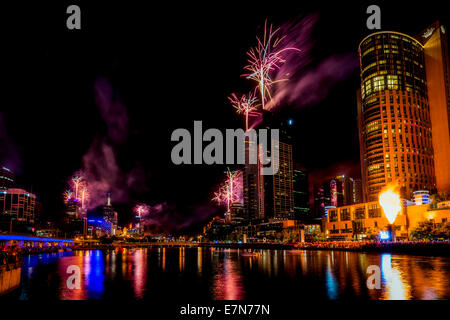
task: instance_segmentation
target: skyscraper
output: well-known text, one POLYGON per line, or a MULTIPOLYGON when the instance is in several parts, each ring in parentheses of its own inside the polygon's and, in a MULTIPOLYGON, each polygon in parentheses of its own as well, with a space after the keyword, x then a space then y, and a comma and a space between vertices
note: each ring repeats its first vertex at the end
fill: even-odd
POLYGON ((361 89, 358 94, 358 123, 360 139, 361 162, 365 201, 374 201, 378 199, 378 194, 384 186, 391 183, 398 184, 403 197, 410 198, 413 191, 423 189, 432 191, 436 190, 436 183, 434 165, 430 111, 431 106, 428 97, 424 49, 422 44, 412 37, 398 32, 383 31, 371 34, 362 40, 359 47, 361 74, 361 89))
MULTIPOLYGON (((275 152, 272 160, 279 163, 278 172, 271 175, 261 176, 264 188, 262 192, 264 200, 264 218, 273 218, 282 220, 294 218, 294 189, 293 180, 294 174, 293 151, 292 126, 292 122, 278 119, 273 113, 265 112, 263 116, 263 128, 270 130, 275 129, 279 129, 279 141, 278 146, 272 144, 272 149, 278 147, 278 158, 275 158, 275 152)), ((271 157, 273 150, 268 150, 267 155, 271 157)))
MULTIPOLYGON (((279 130, 279 141, 278 146, 270 143, 268 144, 265 157, 271 157, 273 151, 272 148, 278 148, 278 158, 272 159, 279 163, 278 172, 271 175, 261 175, 262 165, 258 156, 258 164, 246 164, 244 171, 244 207, 246 215, 249 220, 274 218, 277 219, 288 219, 292 218, 294 214, 293 165, 293 150, 291 129, 292 121, 282 121, 270 112, 264 110, 261 124, 260 122, 258 129, 267 129, 269 138, 271 136, 269 130, 275 129, 279 130)), ((261 146, 257 146, 258 155, 263 152, 261 146)), ((247 150, 255 147, 247 143, 247 150)), ((246 163, 249 163, 247 158, 246 163)))
POLYGON ((110 235, 114 235, 117 227, 117 213, 115 212, 113 207, 111 203, 111 195, 108 191, 107 198, 107 202, 105 206, 103 206, 103 218, 104 222, 108 225, 108 229, 107 231, 110 235))
POLYGON ((436 22, 419 34, 416 38, 422 43, 424 52, 428 94, 428 98, 430 107, 430 115, 432 127, 432 142, 434 153, 434 164, 436 176, 436 187, 438 191, 446 192, 450 192, 450 90, 450 67, 448 49, 447 32, 445 27, 436 22))
POLYGON ((301 219, 308 218, 310 214, 309 198, 308 185, 308 176, 305 170, 297 164, 294 170, 293 175, 293 182, 294 204, 294 219, 301 219))

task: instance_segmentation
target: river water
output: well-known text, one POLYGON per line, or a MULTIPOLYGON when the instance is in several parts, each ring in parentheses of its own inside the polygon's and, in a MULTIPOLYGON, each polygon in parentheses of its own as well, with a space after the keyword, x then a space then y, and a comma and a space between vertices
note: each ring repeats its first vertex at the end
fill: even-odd
POLYGON ((96 299, 176 299, 184 301, 258 299, 265 301, 276 301, 306 299, 323 300, 345 299, 370 300, 450 299, 450 258, 389 254, 329 251, 281 250, 260 250, 258 255, 249 256, 245 250, 200 248, 150 248, 144 249, 103 251, 99 250, 44 254, 24 258, 21 287, 9 297, 24 300, 51 299, 73 300, 96 299), (380 266, 381 275, 381 289, 367 289, 367 268, 372 265, 380 266), (67 283, 69 266, 78 266, 81 273, 80 289, 69 289, 67 283))

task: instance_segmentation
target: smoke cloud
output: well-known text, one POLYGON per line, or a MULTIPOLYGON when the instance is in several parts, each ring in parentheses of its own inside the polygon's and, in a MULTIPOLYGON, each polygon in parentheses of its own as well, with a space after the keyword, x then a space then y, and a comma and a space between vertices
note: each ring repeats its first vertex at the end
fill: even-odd
POLYGON ((150 206, 148 212, 142 216, 142 221, 146 227, 146 231, 148 231, 152 234, 156 234, 160 233, 165 234, 172 234, 191 226, 199 223, 203 223, 211 217, 217 214, 218 209, 208 204, 197 206, 190 208, 192 212, 192 215, 188 217, 179 213, 174 205, 170 205, 164 202, 165 203, 158 204, 154 206, 150 206))
POLYGON ((82 178, 88 190, 88 197, 86 208, 90 210, 106 203, 107 192, 111 192, 112 201, 118 203, 122 203, 128 200, 131 191, 145 191, 145 172, 139 165, 125 173, 119 166, 117 159, 115 150, 118 145, 126 141, 128 134, 128 116, 126 108, 117 98, 114 93, 113 89, 107 79, 101 78, 95 84, 96 102, 103 119, 107 127, 107 135, 103 137, 98 137, 95 139, 86 153, 82 158, 82 168, 74 175, 82 178))
POLYGON ((310 15, 296 21, 282 25, 280 28, 279 35, 284 36, 278 45, 276 49, 291 48, 297 48, 302 51, 286 50, 283 57, 285 61, 278 70, 274 70, 272 76, 275 81, 279 81, 274 85, 271 101, 265 106, 269 110, 273 110, 282 105, 288 104, 297 107, 302 107, 316 104, 325 98, 334 85, 348 77, 354 70, 358 68, 358 59, 355 53, 335 55, 328 57, 321 61, 315 62, 311 54, 316 42, 313 38, 313 30, 318 20, 318 15, 310 15))
POLYGON ((0 165, 8 168, 12 170, 17 173, 22 171, 22 161, 20 155, 20 151, 14 143, 8 134, 4 118, 2 113, 0 113, 0 165))

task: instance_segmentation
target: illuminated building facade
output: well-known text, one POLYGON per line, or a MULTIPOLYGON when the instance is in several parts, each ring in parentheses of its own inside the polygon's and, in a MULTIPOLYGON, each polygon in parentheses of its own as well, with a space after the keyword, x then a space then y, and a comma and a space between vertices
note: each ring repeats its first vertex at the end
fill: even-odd
POLYGON ((118 222, 118 216, 117 212, 115 212, 113 207, 111 203, 111 195, 109 192, 107 195, 107 202, 105 206, 103 206, 103 215, 104 225, 108 225, 108 227, 106 231, 107 234, 111 235, 115 235, 116 233, 118 222))
POLYGON ((230 208, 230 219, 232 224, 240 224, 240 223, 244 222, 244 206, 242 203, 238 202, 233 202, 230 208))
POLYGON ((314 201, 315 217, 322 217, 326 212, 326 207, 336 207, 349 205, 363 202, 362 197, 361 180, 352 178, 344 175, 341 175, 314 186, 314 201))
MULTIPOLYGON (((279 121, 272 113, 266 112, 263 117, 263 128, 270 130, 275 129, 279 129, 278 159, 275 158, 272 160, 279 163, 278 173, 271 175, 260 176, 260 188, 260 195, 263 199, 263 207, 264 213, 263 217, 266 219, 273 218, 283 220, 294 218, 294 169, 293 154, 292 121, 279 121)), ((271 150, 267 150, 267 157, 272 156, 271 150)), ((277 147, 272 144, 272 148, 277 147)))
POLYGON ((446 192, 450 193, 450 78, 450 67, 448 49, 447 30, 438 21, 419 34, 416 38, 422 43, 424 52, 428 94, 428 98, 430 107, 430 115, 432 127, 432 143, 434 151, 434 163, 436 178, 436 187, 438 192, 446 192))
POLYGON ((391 183, 399 184, 402 198, 410 198, 413 191, 424 189, 434 191, 436 187, 432 138, 432 128, 427 87, 427 74, 425 68, 425 53, 422 44, 412 37, 396 32, 376 32, 363 39, 359 47, 361 74, 361 89, 358 94, 358 122, 360 141, 361 164, 365 201, 376 201, 379 193, 384 186, 391 183))
POLYGON ((26 191, 22 189, 11 188, 6 190, 0 191, 0 216, 2 216, 2 220, 14 220, 20 223, 30 225, 34 225, 37 217, 37 200, 35 195, 26 191))
MULTIPOLYGON (((327 215, 324 219, 325 231, 327 238, 331 240, 344 240, 355 239, 362 240, 372 238, 381 232, 387 230, 389 222, 383 213, 382 209, 377 201, 359 204, 335 208, 330 208, 327 215)), ((422 205, 403 206, 401 211, 394 222, 394 228, 397 240, 405 240, 409 238, 410 231, 417 227, 420 222, 431 221, 436 224, 442 224, 450 221, 450 206, 445 206, 438 204, 438 209, 434 209, 428 204, 420 204, 422 205)))

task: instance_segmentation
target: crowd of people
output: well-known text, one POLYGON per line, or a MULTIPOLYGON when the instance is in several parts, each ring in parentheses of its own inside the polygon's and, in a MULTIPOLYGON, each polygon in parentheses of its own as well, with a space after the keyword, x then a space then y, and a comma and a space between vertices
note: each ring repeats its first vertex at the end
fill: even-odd
POLYGON ((6 265, 15 263, 21 261, 22 253, 22 249, 18 246, 3 246, 5 247, 0 247, 0 265, 6 265))
POLYGON ((450 253, 450 242, 446 241, 397 241, 393 242, 387 241, 330 241, 326 242, 321 242, 299 243, 295 246, 300 249, 311 249, 334 250, 344 250, 367 251, 381 251, 404 252, 411 252, 427 250, 438 250, 443 253, 450 253))

